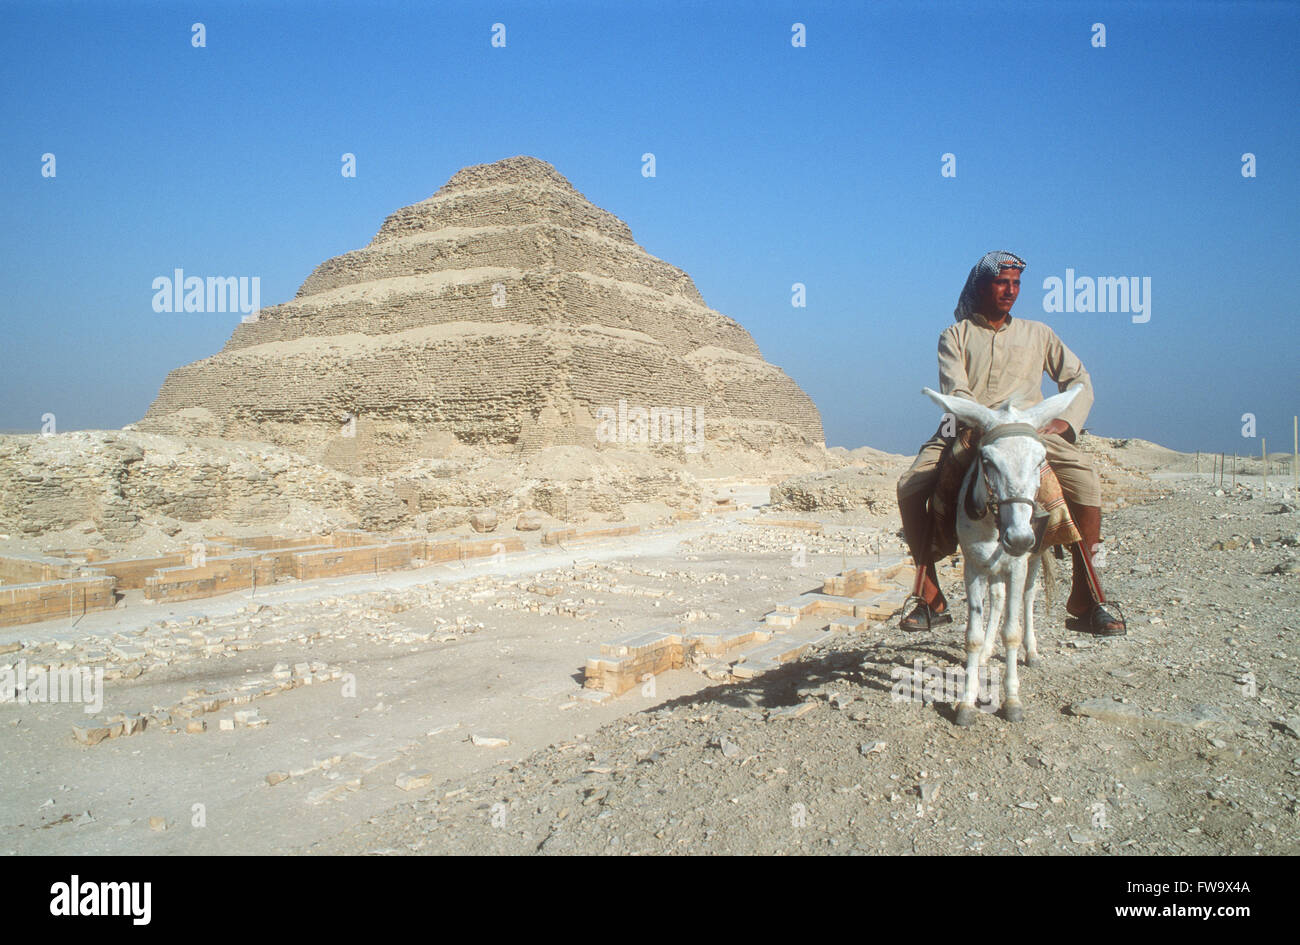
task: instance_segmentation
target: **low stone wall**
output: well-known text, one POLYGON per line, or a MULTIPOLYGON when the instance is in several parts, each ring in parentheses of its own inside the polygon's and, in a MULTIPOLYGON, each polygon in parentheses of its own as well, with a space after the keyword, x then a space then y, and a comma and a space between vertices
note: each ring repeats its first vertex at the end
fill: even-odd
POLYGON ((328 543, 320 543, 312 545, 279 548, 260 552, 262 560, 271 564, 274 578, 277 579, 283 576, 297 576, 296 555, 309 552, 334 550, 328 543))
POLYGON ((882 579, 876 576, 872 571, 850 569, 841 573, 828 578, 824 581, 822 594, 846 597, 855 597, 867 591, 878 592, 886 589, 882 579))
POLYGON ((339 530, 332 533, 329 543, 333 546, 340 548, 370 546, 377 543, 377 536, 358 530, 339 530))
POLYGON ((667 624, 657 628, 628 635, 600 645, 600 655, 587 659, 584 669, 584 688, 601 690, 616 695, 622 694, 653 675, 683 667, 683 641, 682 628, 676 624, 667 624))
POLYGON ((145 587, 147 579, 160 569, 185 566, 191 557, 182 551, 157 557, 106 560, 95 563, 95 567, 116 579, 116 586, 120 589, 137 589, 145 587))
POLYGON ((0 627, 46 620, 77 617, 86 612, 109 609, 115 605, 114 579, 106 574, 71 578, 60 581, 29 583, 0 587, 0 627))
POLYGON ((0 585, 11 585, 46 582, 73 578, 83 566, 78 562, 46 556, 6 556, 0 558, 0 585))
POLYGON ((150 600, 176 601, 207 597, 274 583, 274 563, 255 552, 207 559, 203 565, 195 567, 183 566, 158 569, 145 583, 145 597, 150 600))
MULTIPOLYGON (((145 598, 152 601, 179 601, 210 597, 272 584, 284 575, 304 580, 388 571, 525 551, 524 540, 513 536, 470 541, 457 538, 438 540, 421 538, 388 540, 359 530, 341 530, 326 538, 278 539, 271 535, 240 539, 221 535, 203 543, 209 557, 199 566, 186 551, 155 557, 99 561, 93 569, 79 561, 54 558, 0 557, 0 576, 19 583, 0 585, 0 625, 56 618, 81 611, 83 590, 86 609, 102 609, 115 604, 114 589, 144 588, 145 598), (100 584, 84 584, 90 578, 103 582, 108 591, 101 591, 100 584), (255 550, 232 550, 235 543, 255 550), (73 578, 84 583, 61 586, 73 578)), ((636 526, 574 534, 579 538, 632 534, 636 526)))
POLYGON ((433 564, 459 560, 461 556, 461 543, 459 539, 451 539, 440 541, 428 541, 424 558, 427 563, 433 564))
POLYGON ((294 575, 300 580, 305 580, 408 568, 412 567, 413 559, 422 558, 429 542, 422 539, 379 544, 339 547, 317 551, 297 552, 292 557, 294 575))
POLYGON ((793 659, 837 633, 859 631, 874 621, 886 620, 901 609, 914 572, 905 562, 874 571, 848 570, 825 579, 822 593, 811 592, 777 605, 760 625, 748 620, 736 626, 718 628, 690 627, 677 622, 630 634, 602 644, 599 654, 588 659, 584 668, 584 689, 619 695, 669 669, 682 668, 689 660, 713 679, 750 679, 793 659), (824 626, 800 626, 801 621, 822 616, 829 618, 824 626), (868 593, 869 597, 839 596, 830 592, 868 593))
POLYGON ((584 531, 579 531, 575 529, 567 529, 553 530, 545 533, 542 540, 544 545, 555 545, 602 538, 619 537, 635 534, 640 531, 640 526, 632 525, 584 531))
POLYGON ((110 558, 111 554, 101 549, 91 548, 83 549, 47 549, 44 556, 61 559, 69 559, 78 558, 90 563, 110 558))
POLYGON ((522 540, 518 538, 497 538, 478 541, 460 541, 460 558, 488 557, 499 552, 506 553, 524 551, 524 546, 522 540))
POLYGON ((239 548, 252 551, 285 550, 295 549, 300 550, 330 546, 333 542, 327 537, 312 536, 301 538, 280 538, 273 535, 266 535, 246 538, 225 539, 239 548))

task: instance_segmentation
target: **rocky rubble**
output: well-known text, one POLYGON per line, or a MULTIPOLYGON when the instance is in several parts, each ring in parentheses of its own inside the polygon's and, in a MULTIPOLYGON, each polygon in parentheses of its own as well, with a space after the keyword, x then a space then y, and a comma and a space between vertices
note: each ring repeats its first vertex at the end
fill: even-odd
POLYGON ((598 517, 622 520, 630 513, 643 520, 704 503, 706 493, 694 477, 669 461, 577 447, 551 447, 522 462, 481 456, 419 461, 383 477, 351 476, 268 444, 199 440, 126 430, 0 436, 0 543, 0 550, 31 552, 49 543, 24 546, 23 540, 51 537, 77 548, 102 541, 125 553, 183 549, 211 533, 248 527, 318 534, 346 527, 386 533, 402 528, 439 531, 470 524, 473 514, 511 516, 533 512, 575 523, 598 517))
POLYGON ((850 511, 861 510, 879 514, 897 513, 897 502, 895 492, 898 475, 904 467, 897 469, 853 467, 831 471, 807 474, 786 479, 771 489, 771 503, 774 508, 808 512, 824 510, 850 511))
MULTIPOLYGON (((900 689, 917 667, 956 668, 962 659, 961 622, 921 634, 900 633, 892 624, 854 638, 841 636, 817 653, 743 685, 721 686, 624 717, 587 738, 566 740, 502 770, 439 788, 314 848, 314 852, 559 853, 1026 853, 1182 855, 1294 854, 1300 851, 1300 753, 1297 676, 1300 586, 1284 565, 1295 560, 1298 515, 1280 490, 1216 495, 1201 481, 1170 484, 1171 497, 1120 509, 1103 520, 1107 551, 1100 572, 1110 598, 1123 602, 1129 635, 1099 638, 1063 631, 1060 612, 1038 617, 1044 666, 1021 673, 1027 718, 1014 726, 991 713, 966 730, 952 724, 950 701, 900 689), (1213 547, 1234 533, 1250 539, 1233 547, 1213 547)), ((954 574, 943 579, 959 595, 954 574)))

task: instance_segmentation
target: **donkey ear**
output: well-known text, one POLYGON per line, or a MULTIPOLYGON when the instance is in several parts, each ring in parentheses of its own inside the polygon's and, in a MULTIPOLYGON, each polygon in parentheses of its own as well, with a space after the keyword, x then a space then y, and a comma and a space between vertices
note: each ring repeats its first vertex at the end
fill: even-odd
POLYGON ((1031 425, 1036 429, 1040 429, 1050 421, 1058 418, 1061 413, 1065 411, 1083 389, 1082 385, 1077 385, 1064 392, 1048 398, 1022 412, 1025 422, 1031 425))
POLYGON ((999 421, 995 413, 982 405, 964 398, 940 394, 928 388, 923 388, 922 392, 947 412, 952 414, 959 420, 970 426, 985 430, 997 425, 999 421))

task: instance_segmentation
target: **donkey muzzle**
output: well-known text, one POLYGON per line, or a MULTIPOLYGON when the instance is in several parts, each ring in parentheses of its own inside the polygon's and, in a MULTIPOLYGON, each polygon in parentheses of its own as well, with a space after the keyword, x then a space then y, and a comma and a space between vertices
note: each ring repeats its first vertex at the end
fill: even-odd
POLYGON ((1030 551, 1036 543, 1037 539, 1032 526, 1033 514, 1036 509, 1036 504, 1033 500, 1021 498, 1007 498, 998 501, 998 520, 1000 545, 1012 556, 1020 556, 1030 551), (1023 523, 1014 521, 1011 512, 1017 504, 1029 505, 1030 510, 1023 523))

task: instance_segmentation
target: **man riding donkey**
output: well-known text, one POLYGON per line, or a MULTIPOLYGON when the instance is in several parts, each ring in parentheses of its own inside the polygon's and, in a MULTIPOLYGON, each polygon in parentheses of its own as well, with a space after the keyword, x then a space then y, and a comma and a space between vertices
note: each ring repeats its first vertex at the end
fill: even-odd
MULTIPOLYGON (((1008 252, 988 252, 971 270, 954 313, 957 321, 940 335, 938 350, 940 393, 967 398, 990 408, 1008 402, 1025 408, 1042 400, 1041 386, 1044 370, 1063 391, 1074 385, 1083 388, 1062 416, 1038 430, 1081 540, 1070 545, 1074 564, 1072 590, 1067 602, 1068 628, 1106 635, 1125 634, 1127 625, 1106 603, 1091 560, 1100 542, 1100 480, 1090 461, 1074 444, 1094 400, 1090 377, 1080 361, 1045 323, 1011 318, 1026 262, 1008 252)), ((898 482, 897 493, 904 534, 918 569, 912 596, 920 602, 901 619, 902 629, 923 630, 953 620, 937 580, 931 507, 940 476, 940 459, 946 452, 971 455, 970 432, 957 430, 954 418, 946 417, 938 432, 923 445, 916 460, 898 482)), ((959 483, 963 467, 945 479, 959 483)))

